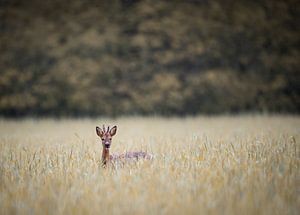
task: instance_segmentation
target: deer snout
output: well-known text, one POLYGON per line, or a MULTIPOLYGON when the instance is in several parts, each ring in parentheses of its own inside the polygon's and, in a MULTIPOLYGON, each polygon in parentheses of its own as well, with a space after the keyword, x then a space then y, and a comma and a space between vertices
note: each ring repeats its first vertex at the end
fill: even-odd
POLYGON ((104 145, 106 148, 110 148, 110 142, 106 141, 105 143, 104 141, 104 145))

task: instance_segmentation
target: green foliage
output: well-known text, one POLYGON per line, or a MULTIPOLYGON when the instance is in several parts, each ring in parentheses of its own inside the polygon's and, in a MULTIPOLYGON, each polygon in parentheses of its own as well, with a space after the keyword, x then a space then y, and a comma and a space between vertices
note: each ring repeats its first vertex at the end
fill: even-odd
POLYGON ((298 113, 300 108, 299 69, 299 41, 300 35, 298 26, 300 10, 299 2, 295 0, 277 1, 223 1, 219 0, 205 1, 196 0, 182 1, 141 0, 87 1, 38 1, 2 1, 0 9, 0 113, 5 116, 34 115, 108 115, 113 116, 123 114, 161 114, 165 115, 251 111, 287 112, 298 113))

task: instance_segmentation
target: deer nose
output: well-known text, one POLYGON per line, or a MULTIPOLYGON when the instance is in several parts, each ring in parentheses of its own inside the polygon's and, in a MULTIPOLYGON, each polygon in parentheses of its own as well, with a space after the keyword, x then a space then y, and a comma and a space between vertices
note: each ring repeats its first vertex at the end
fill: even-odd
POLYGON ((110 143, 109 142, 105 142, 104 144, 106 148, 109 148, 110 147, 110 143))

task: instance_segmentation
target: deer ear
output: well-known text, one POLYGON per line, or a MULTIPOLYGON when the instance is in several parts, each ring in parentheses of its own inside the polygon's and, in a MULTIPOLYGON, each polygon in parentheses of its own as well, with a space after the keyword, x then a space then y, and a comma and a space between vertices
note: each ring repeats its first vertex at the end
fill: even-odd
POLYGON ((115 135, 117 130, 117 126, 113 126, 115 127, 112 127, 110 131, 109 131, 111 136, 114 136, 115 135))
POLYGON ((99 137, 102 137, 104 133, 97 125, 96 127, 96 132, 99 137))

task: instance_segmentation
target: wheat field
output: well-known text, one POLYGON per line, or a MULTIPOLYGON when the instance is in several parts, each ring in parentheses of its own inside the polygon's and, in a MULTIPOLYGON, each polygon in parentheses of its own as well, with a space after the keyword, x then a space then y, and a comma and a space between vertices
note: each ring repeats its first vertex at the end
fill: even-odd
POLYGON ((144 214, 298 214, 300 210, 300 176, 299 171, 300 157, 299 144, 300 118, 296 116, 279 116, 245 115, 246 116, 190 117, 186 118, 132 117, 113 119, 104 118, 92 119, 46 119, 0 120, 0 214, 6 214, 144 214), (100 164, 102 147, 95 131, 95 125, 118 125, 117 135, 113 138, 111 152, 116 153, 138 150, 146 151, 154 155, 154 160, 129 163, 122 167, 102 168, 100 164))

